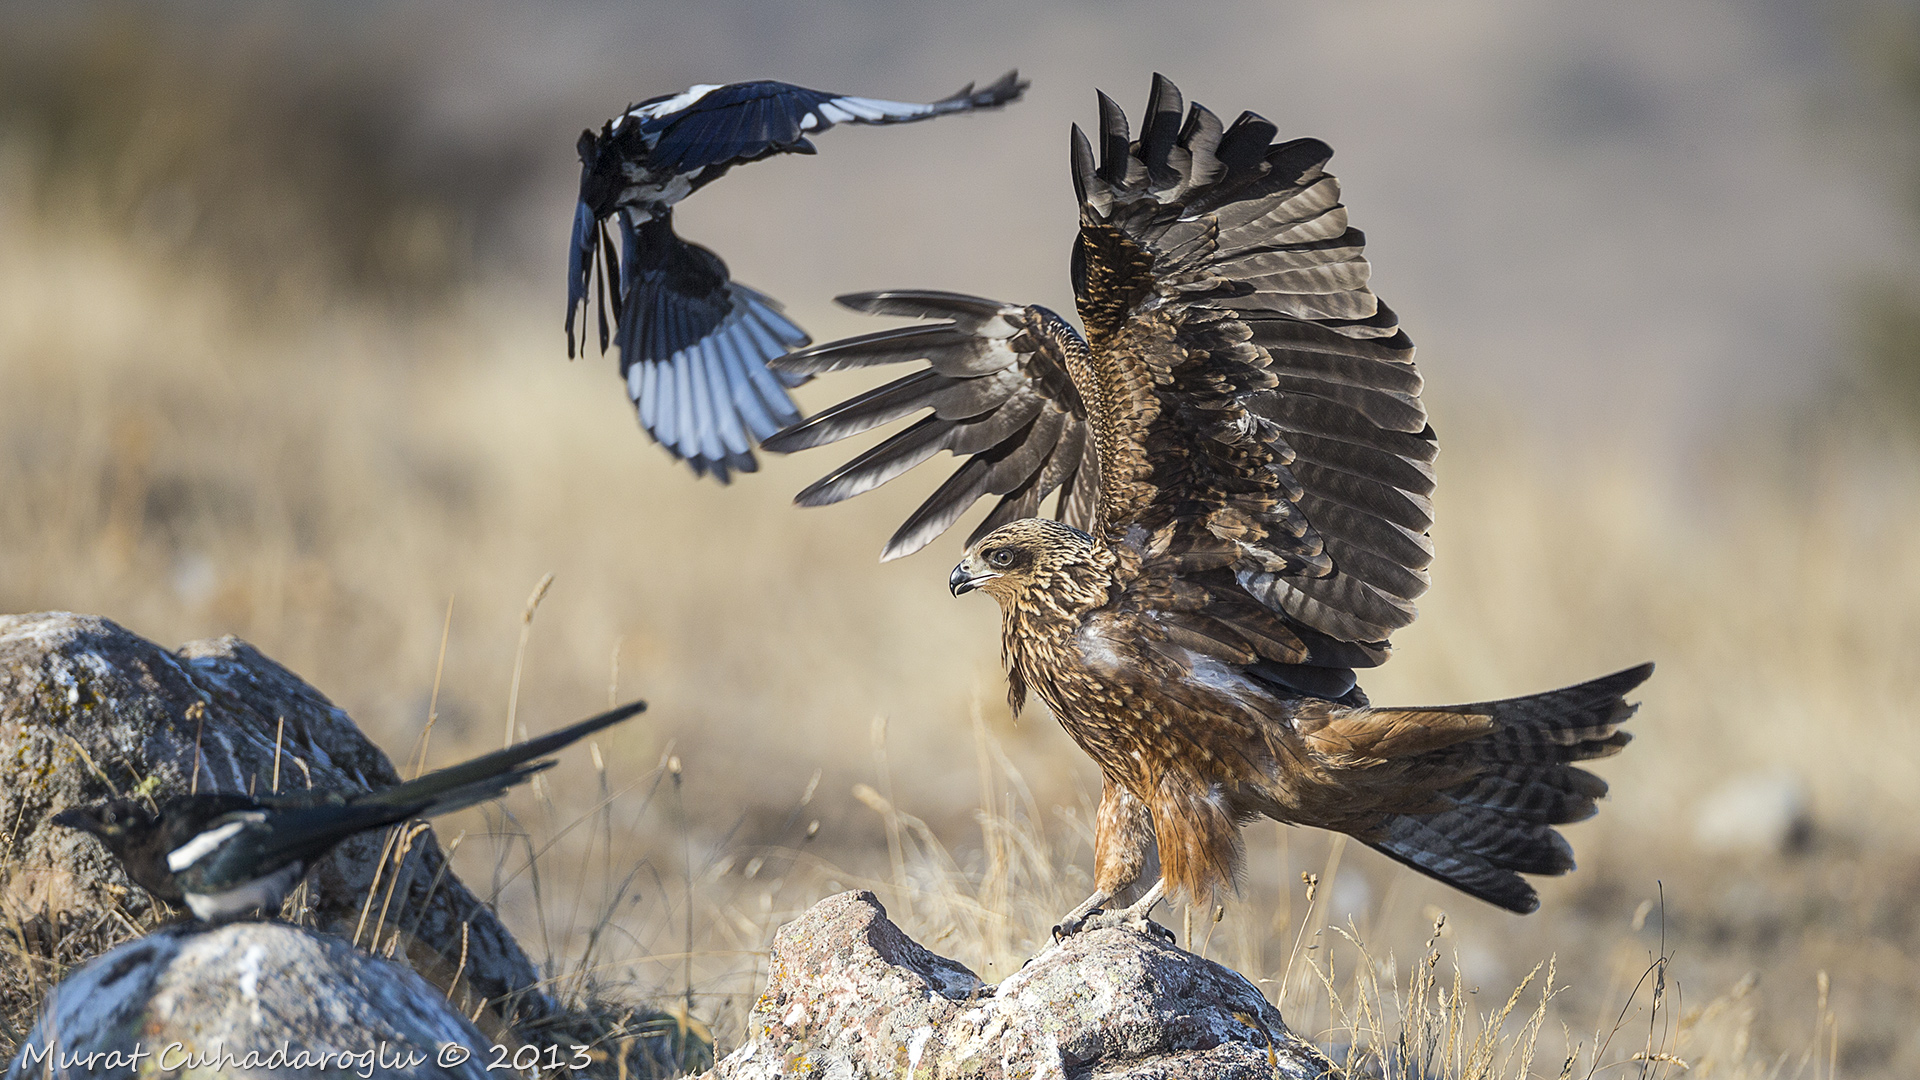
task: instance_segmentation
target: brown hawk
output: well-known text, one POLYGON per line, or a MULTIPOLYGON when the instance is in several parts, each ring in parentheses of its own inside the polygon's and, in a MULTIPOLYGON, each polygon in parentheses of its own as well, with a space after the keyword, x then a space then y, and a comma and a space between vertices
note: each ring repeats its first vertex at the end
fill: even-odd
POLYGON ((1539 899, 1521 874, 1561 874, 1575 864, 1555 826, 1593 815, 1605 782, 1571 763, 1614 753, 1628 742, 1626 693, 1650 675, 1650 664, 1549 693, 1462 706, 1371 708, 1353 673, 1384 661, 1391 632, 1410 623, 1427 584, 1435 447, 1407 334, 1369 288, 1362 234, 1349 226, 1325 144, 1309 138, 1274 144, 1275 125, 1249 112, 1228 127, 1157 75, 1137 140, 1113 100, 1100 95, 1099 155, 1075 126, 1071 168, 1082 215, 1071 268, 1084 337, 1052 311, 939 292, 882 292, 841 298, 859 311, 944 320, 830 343, 777 362, 794 375, 922 359, 926 367, 791 427, 765 445, 786 452, 830 442, 928 409, 931 413, 803 491, 800 503, 820 506, 869 490, 944 449, 967 459, 888 542, 887 559, 918 550, 984 495, 1000 496, 950 578, 955 595, 978 589, 1000 602, 1011 703, 1035 691, 1105 774, 1096 838, 1096 892, 1061 924, 1070 933, 1141 875, 1156 840, 1162 878, 1132 907, 1097 920, 1138 924, 1167 890, 1202 899, 1233 881, 1241 858, 1237 826, 1259 816, 1343 832, 1426 874, 1514 912, 1533 911, 1539 899), (1050 494, 1058 521, 1035 516, 1050 494))

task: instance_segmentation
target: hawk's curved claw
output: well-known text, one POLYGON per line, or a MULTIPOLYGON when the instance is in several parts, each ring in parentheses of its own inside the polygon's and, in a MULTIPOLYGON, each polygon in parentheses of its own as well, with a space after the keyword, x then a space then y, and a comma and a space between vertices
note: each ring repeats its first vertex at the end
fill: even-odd
POLYGON ((1101 906, 1111 898, 1105 891, 1097 893, 1067 915, 1053 930, 1055 944, 1066 937, 1087 930, 1114 927, 1128 929, 1170 944, 1175 942, 1174 936, 1169 929, 1151 921, 1149 917, 1152 910, 1165 895, 1167 886, 1164 877, 1137 900, 1126 907, 1110 911, 1101 906))
POLYGON ((1164 894, 1164 883, 1160 883, 1138 901, 1124 908, 1110 910, 1091 902, 1071 912, 1052 928, 1053 943, 1058 944, 1070 936, 1094 929, 1117 928, 1127 929, 1170 944, 1175 944, 1175 936, 1171 930, 1151 920, 1148 915, 1164 894))
POLYGON ((1097 907, 1085 913, 1071 913, 1052 927, 1051 934, 1054 943, 1058 943, 1086 928, 1088 922, 1094 915, 1105 914, 1105 910, 1097 907))
POLYGON ((1072 932, 1076 933, 1100 929, 1115 928, 1130 930, 1170 945, 1176 943, 1176 937, 1172 930, 1153 921, 1137 906, 1112 911, 1096 910, 1083 917, 1072 932))

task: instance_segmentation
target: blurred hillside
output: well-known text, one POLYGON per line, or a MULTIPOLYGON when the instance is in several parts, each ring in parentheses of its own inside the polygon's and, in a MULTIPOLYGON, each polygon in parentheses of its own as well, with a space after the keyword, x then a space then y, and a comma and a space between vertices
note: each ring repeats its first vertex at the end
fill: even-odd
MULTIPOLYGON (((1901 93, 1907 10, 1795 5, 1262 4, 901 7, 860 0, 780 6, 725 0, 696 6, 9 4, 0 14, 0 610, 97 611, 162 642, 235 632, 310 679, 402 758, 438 694, 437 762, 499 740, 519 667, 518 722, 536 731, 634 694, 654 709, 606 744, 621 828, 560 845, 589 881, 640 865, 621 978, 670 991, 686 978, 682 921, 692 897, 704 1015, 736 1018, 765 928, 830 885, 919 873, 856 783, 924 820, 964 869, 987 865, 975 716, 1033 799, 1025 823, 1073 847, 1098 777, 1040 710, 1006 716, 992 603, 952 601, 943 584, 964 528, 915 558, 878 566, 878 546, 936 479, 919 476, 830 511, 794 511, 790 494, 841 459, 832 451, 775 461, 727 489, 691 480, 637 431, 608 357, 564 362, 562 247, 576 180, 572 137, 625 103, 699 82, 761 77, 914 100, 1018 66, 1034 90, 1004 113, 822 137, 820 155, 755 164, 685 204, 679 224, 823 339, 876 326, 829 304, 832 293, 893 285, 939 287, 1071 308, 1064 258, 1074 225, 1064 132, 1092 119, 1095 85, 1134 110, 1155 69, 1222 114, 1255 108, 1290 132, 1326 137, 1386 295, 1418 342, 1443 453, 1434 588, 1368 691, 1381 703, 1471 700, 1547 688, 1651 658, 1660 663, 1602 816, 1569 832, 1583 865, 1524 920, 1483 909, 1358 850, 1342 855, 1321 914, 1353 917, 1378 949, 1413 956, 1439 907, 1468 976, 1497 996, 1557 951, 1566 1021, 1586 1040, 1664 939, 1697 1001, 1729 995, 1759 1058, 1805 1063, 1826 972, 1844 1076, 1920 1073, 1919 841, 1907 825, 1918 789, 1920 454, 1892 401, 1910 276, 1913 115, 1901 93), (1754 792, 1791 827, 1714 830, 1716 811, 1754 792), (554 573, 518 656, 528 592, 554 573)), ((1325 837, 1252 827, 1246 901, 1218 931, 1241 969, 1280 979, 1304 905, 1298 873, 1329 868, 1325 837)), ((1012 963, 1049 921, 1036 900, 1027 925, 942 946, 971 963, 1012 963)), ((520 813, 527 829, 562 827, 601 797, 585 780, 520 813)), ((801 393, 816 408, 851 389, 828 380, 801 393)), ((534 901, 522 879, 502 903, 527 919, 534 901)), ((487 879, 477 836, 462 872, 487 879)), ((1038 896, 1077 888, 1068 866, 1038 896)))

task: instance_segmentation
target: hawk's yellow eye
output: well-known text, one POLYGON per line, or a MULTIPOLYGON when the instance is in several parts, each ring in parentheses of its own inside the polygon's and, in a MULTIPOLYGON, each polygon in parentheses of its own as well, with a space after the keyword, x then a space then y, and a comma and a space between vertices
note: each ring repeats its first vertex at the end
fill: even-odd
POLYGON ((993 567, 1004 568, 1011 565, 1014 560, 1014 554, 1012 550, 1005 548, 997 548, 987 552, 987 560, 993 567))

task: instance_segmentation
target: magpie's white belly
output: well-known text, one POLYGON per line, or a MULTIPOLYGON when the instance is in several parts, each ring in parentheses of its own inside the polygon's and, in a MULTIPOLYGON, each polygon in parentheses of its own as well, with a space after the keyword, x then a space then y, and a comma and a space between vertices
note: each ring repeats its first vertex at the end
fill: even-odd
POLYGON ((616 204, 626 210, 636 224, 650 220, 660 212, 672 207, 692 192, 692 181, 703 169, 689 174, 674 174, 663 179, 643 168, 629 170, 629 185, 621 191, 616 204))
POLYGON ((185 902, 196 917, 208 923, 230 920, 260 910, 276 912, 286 896, 300 880, 305 870, 304 863, 294 862, 273 873, 228 890, 212 894, 185 893, 185 902))

